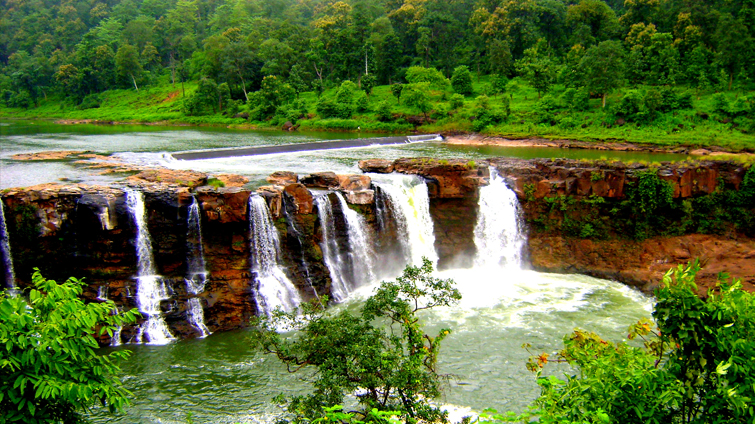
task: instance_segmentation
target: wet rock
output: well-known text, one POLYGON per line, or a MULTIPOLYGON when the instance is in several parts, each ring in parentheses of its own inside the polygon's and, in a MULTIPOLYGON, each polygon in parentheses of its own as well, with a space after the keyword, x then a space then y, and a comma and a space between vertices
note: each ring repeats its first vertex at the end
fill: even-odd
POLYGON ((249 183, 249 179, 243 176, 234 174, 217 174, 212 176, 212 177, 222 182, 225 187, 241 187, 249 183))
POLYGON ((348 203, 358 205, 372 205, 375 200, 375 194, 374 190, 349 190, 344 192, 345 198, 348 203))
POLYGON ((199 202, 203 214, 203 218, 209 222, 216 222, 224 224, 238 222, 247 222, 247 215, 249 191, 239 187, 226 187, 218 188, 207 186, 203 186, 196 189, 196 197, 199 202))
POLYGON ((352 174, 353 175, 338 175, 338 188, 345 191, 349 191, 368 190, 371 184, 371 179, 369 176, 352 174))
POLYGON ((87 151, 47 151, 43 152, 31 153, 17 154, 10 157, 14 160, 25 161, 55 160, 60 160, 65 159, 70 156, 83 154, 87 151))
POLYGON ((302 183, 288 184, 283 191, 293 206, 293 209, 296 214, 308 214, 312 213, 314 205, 314 198, 311 193, 302 183))
POLYGON ((276 186, 263 186, 258 188, 256 192, 264 198, 270 210, 271 217, 274 219, 280 218, 282 213, 283 203, 283 187, 275 185, 276 186))
POLYGON ((302 178, 300 182, 307 187, 314 188, 320 188, 333 189, 339 187, 339 180, 337 175, 333 172, 321 172, 319 173, 314 173, 306 176, 302 178))
POLYGON ((298 175, 296 173, 288 171, 276 171, 267 177, 266 181, 271 184, 285 186, 291 184, 298 183, 299 181, 298 175))
POLYGON ((197 187, 207 183, 207 175, 199 172, 180 170, 173 170, 161 168, 161 169, 148 170, 140 172, 139 174, 127 177, 127 181, 142 181, 154 183, 171 184, 188 187, 197 187))
POLYGON ((361 170, 366 173, 391 173, 394 171, 393 162, 388 160, 380 159, 369 159, 359 161, 358 165, 361 170))

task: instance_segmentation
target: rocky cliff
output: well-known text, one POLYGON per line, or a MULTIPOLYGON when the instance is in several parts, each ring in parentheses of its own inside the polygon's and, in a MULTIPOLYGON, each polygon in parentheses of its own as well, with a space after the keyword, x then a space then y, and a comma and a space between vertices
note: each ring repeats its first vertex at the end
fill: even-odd
MULTIPOLYGON (((543 271, 583 273, 618 280, 650 292, 666 270, 698 256, 708 264, 701 275, 702 288, 712 286, 717 271, 724 270, 743 279, 747 288, 755 289, 755 173, 750 167, 732 162, 702 162, 648 166, 556 160, 523 160, 497 159, 480 163, 421 159, 375 160, 360 162, 362 171, 374 173, 401 173, 420 176, 427 182, 440 268, 469 267, 475 253, 474 228, 477 218, 478 187, 487 183, 491 170, 505 176, 521 202, 522 217, 529 225, 527 252, 533 267, 543 271)), ((169 286, 169 299, 160 302, 164 317, 173 334, 186 338, 200 335, 187 321, 188 298, 199 297, 210 331, 223 331, 244 326, 257 311, 253 293, 248 200, 253 193, 265 198, 281 240, 280 265, 305 300, 330 292, 332 280, 321 251, 323 232, 314 196, 328 190, 338 190, 375 233, 374 248, 380 258, 400 257, 395 224, 378 219, 377 212, 386 202, 368 175, 338 175, 327 172, 303 176, 282 172, 269 176, 268 184, 253 192, 241 186, 218 187, 207 185, 207 178, 200 175, 141 175, 126 183, 143 191, 157 272, 169 286), (192 294, 186 289, 189 207, 195 198, 200 206, 205 263, 209 276, 204 293, 192 294)), ((33 267, 38 267, 46 277, 62 281, 70 276, 82 277, 89 283, 85 295, 89 301, 108 298, 127 308, 135 307, 136 276, 135 224, 126 204, 123 188, 79 185, 46 185, 4 191, 2 195, 18 285, 27 286, 33 267)), ((341 245, 348 242, 346 223, 340 218, 335 236, 341 245)), ((134 329, 124 329, 124 341, 133 336, 134 329)), ((337 202, 333 202, 336 215, 342 215, 337 202)))

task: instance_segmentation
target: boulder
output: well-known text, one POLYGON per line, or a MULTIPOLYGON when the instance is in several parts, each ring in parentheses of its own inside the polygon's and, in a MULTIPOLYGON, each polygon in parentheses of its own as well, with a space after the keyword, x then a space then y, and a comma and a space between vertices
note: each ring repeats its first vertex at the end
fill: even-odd
POLYGON ((207 178, 206 174, 191 171, 179 170, 174 170, 162 168, 160 169, 146 170, 127 178, 127 180, 137 182, 141 181, 145 182, 165 184, 172 184, 189 187, 195 187, 203 185, 207 183, 207 178))
POLYGON ((283 191, 286 195, 286 199, 292 203, 296 214, 308 214, 312 213, 314 204, 314 198, 312 194, 302 183, 288 184, 283 191))
POLYGON ((350 175, 338 175, 339 188, 344 191, 367 190, 370 188, 371 182, 371 177, 364 175, 352 174, 350 175))
POLYGON ((306 176, 302 178, 300 182, 307 187, 312 188, 324 188, 328 189, 335 188, 339 187, 339 180, 337 175, 333 172, 322 172, 318 173, 314 173, 306 176))
POLYGON ((375 199, 375 195, 374 190, 355 190, 351 191, 344 191, 346 201, 351 204, 358 205, 370 205, 374 203, 375 199))
POLYGON ((209 186, 203 186, 196 189, 196 198, 200 203, 202 212, 205 218, 209 222, 227 223, 240 222, 246 222, 247 218, 248 200, 250 192, 239 187, 228 187, 216 188, 209 186))
POLYGON ((392 173, 394 170, 393 162, 388 160, 382 159, 370 159, 366 160, 359 161, 358 165, 361 170, 366 173, 392 173))
POLYGON ((219 174, 211 176, 223 183, 225 187, 241 187, 245 185, 249 182, 249 179, 243 176, 234 174, 219 174))
POLYGON ((288 171, 276 171, 267 177, 266 181, 271 184, 285 186, 291 184, 298 183, 299 181, 298 175, 296 173, 288 171))
POLYGON ((273 219, 281 218, 283 203, 282 204, 283 196, 282 186, 275 186, 263 186, 257 189, 257 193, 265 199, 269 207, 270 213, 273 219))

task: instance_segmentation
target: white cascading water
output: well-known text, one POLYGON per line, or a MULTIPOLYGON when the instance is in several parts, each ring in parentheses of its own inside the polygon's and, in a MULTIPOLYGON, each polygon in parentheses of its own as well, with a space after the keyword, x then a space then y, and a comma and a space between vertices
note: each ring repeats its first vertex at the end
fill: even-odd
POLYGON ((4 268, 5 287, 12 290, 16 290, 14 269, 12 259, 10 244, 3 208, 4 208, 2 201, 0 199, 0 254, 4 268))
POLYGON ((167 344, 174 339, 163 318, 160 306, 160 302, 169 298, 166 286, 162 279, 156 272, 153 255, 151 238, 147 226, 144 199, 141 192, 130 189, 125 189, 127 208, 137 230, 136 250, 137 258, 137 276, 136 301, 138 309, 147 319, 139 328, 135 339, 136 343, 159 344, 167 344))
POLYGON ((520 269, 522 265, 522 251, 526 240, 521 219, 518 200, 514 191, 507 186, 504 180, 493 167, 490 167, 490 185, 480 188, 479 195, 479 209, 477 222, 474 232, 474 239, 477 250, 475 261, 475 266, 480 267, 498 266, 510 269, 520 269))
POLYGON ((335 219, 331 201, 328 195, 321 195, 314 200, 317 206, 318 216, 321 224, 323 236, 321 247, 325 264, 329 271, 331 279, 331 296, 334 301, 339 302, 343 301, 348 295, 349 291, 349 283, 347 277, 347 268, 349 264, 349 258, 346 246, 340 246, 336 238, 336 232, 335 219))
POLYGON ((256 297, 258 308, 258 313, 270 316, 277 307, 286 311, 292 311, 301 303, 301 299, 296 288, 280 268, 278 261, 280 246, 278 232, 274 225, 266 202, 260 195, 252 195, 249 199, 250 233, 252 267, 251 271, 255 276, 257 284, 256 297))
POLYGON ((194 197, 192 203, 189 209, 187 235, 187 275, 185 278, 188 293, 191 297, 187 301, 187 320, 200 334, 200 338, 206 337, 211 333, 204 323, 204 312, 198 295, 204 291, 207 275, 204 257, 201 226, 201 218, 197 199, 194 197))
POLYGON ((409 260, 412 265, 420 265, 423 257, 427 258, 436 265, 438 257, 435 247, 434 225, 429 210, 429 197, 427 184, 417 177, 398 176, 380 176, 379 178, 386 182, 374 182, 391 200, 390 204, 394 209, 392 214, 394 218, 400 234, 402 248, 409 253, 409 260))
MULTIPOLYGON (((110 346, 115 347, 122 345, 121 335, 123 327, 121 325, 117 325, 114 331, 110 342, 110 346)), ((104 302, 108 301, 108 293, 109 289, 108 286, 99 286, 98 289, 97 300, 104 302)), ((112 315, 118 313, 122 308, 114 306, 115 309, 112 311, 112 315)))
POLYGON ((339 192, 334 193, 339 202, 347 225, 348 235, 351 253, 351 257, 354 274, 354 282, 357 287, 375 281, 375 254, 373 248, 373 243, 371 234, 364 219, 360 214, 349 207, 343 195, 339 192))
POLYGON ((321 247, 323 252, 323 258, 331 277, 331 295, 334 301, 340 302, 346 299, 351 291, 356 288, 374 281, 375 277, 374 264, 374 254, 370 237, 364 219, 356 212, 349 208, 341 193, 334 192, 319 197, 315 199, 323 232, 323 239, 321 247), (335 217, 330 195, 335 195, 341 208, 347 231, 348 244, 344 246, 339 244, 337 237, 335 217))

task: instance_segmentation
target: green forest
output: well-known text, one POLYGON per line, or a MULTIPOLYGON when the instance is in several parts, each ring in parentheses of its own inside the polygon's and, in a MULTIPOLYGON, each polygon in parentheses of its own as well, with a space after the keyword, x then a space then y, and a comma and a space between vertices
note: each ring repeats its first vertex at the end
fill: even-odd
POLYGON ((0 28, 0 116, 94 119, 141 122, 159 121, 278 127, 288 121, 303 128, 389 132, 483 132, 516 136, 554 136, 578 139, 618 139, 656 143, 723 146, 731 150, 751 149, 755 122, 755 0, 579 0, 341 0, 121 0, 3 0, 0 28))

